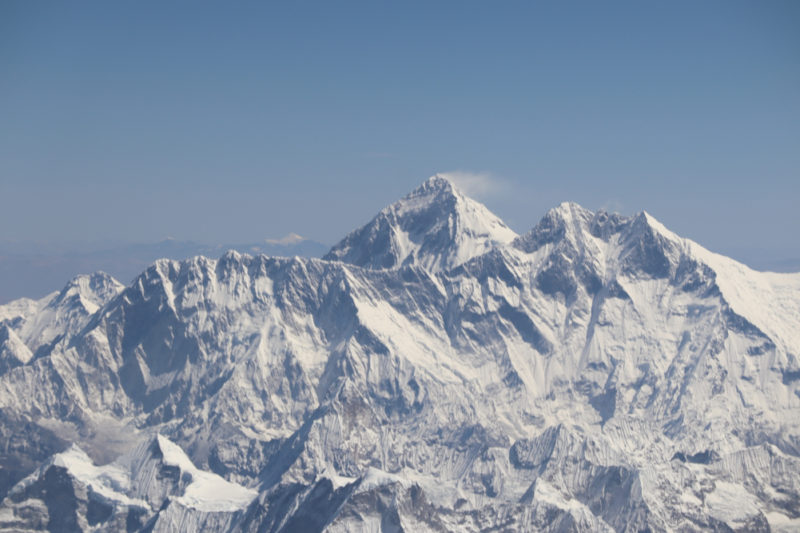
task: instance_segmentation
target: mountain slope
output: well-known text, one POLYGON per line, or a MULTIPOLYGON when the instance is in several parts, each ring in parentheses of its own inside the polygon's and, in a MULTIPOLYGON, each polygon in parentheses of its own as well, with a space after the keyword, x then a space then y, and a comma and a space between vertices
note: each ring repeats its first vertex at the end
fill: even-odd
MULTIPOLYGON (((133 452, 142 438, 158 433, 178 444, 197 466, 259 493, 254 504, 207 527, 253 531, 346 531, 375 529, 421 531, 540 530, 793 529, 800 519, 800 343, 795 318, 800 310, 800 275, 759 274, 673 234, 646 212, 628 218, 562 203, 524 236, 514 235, 440 179, 433 179, 334 248, 332 259, 285 259, 229 253, 217 260, 158 261, 120 292, 110 291, 91 315, 75 315, 36 357, 26 355, 40 340, 17 334, 23 323, 37 323, 44 307, 22 302, 0 309, 6 331, 7 370, 0 377, 0 432, 10 443, 2 457, 9 495, 19 494, 36 464, 75 443, 99 464, 133 452), (459 223, 464 212, 480 213, 480 223, 459 223), (108 427, 127 437, 110 444, 108 427)), ((181 508, 181 520, 205 521, 201 511, 181 508)), ((130 467, 133 476, 147 468, 130 467)))

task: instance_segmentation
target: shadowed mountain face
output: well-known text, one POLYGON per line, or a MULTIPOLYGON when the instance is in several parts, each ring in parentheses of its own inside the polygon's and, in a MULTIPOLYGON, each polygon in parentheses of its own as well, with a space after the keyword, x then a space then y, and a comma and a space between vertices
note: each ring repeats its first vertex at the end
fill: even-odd
POLYGON ((488 210, 436 176, 338 243, 322 260, 227 254, 218 259, 157 260, 125 288, 106 276, 78 277, 63 291, 39 301, 21 300, 0 307, 0 431, 3 435, 0 524, 14 528, 51 528, 60 509, 80 528, 166 530, 180 526, 221 530, 268 531, 697 530, 794 530, 800 523, 800 275, 759 273, 673 234, 646 212, 628 218, 562 203, 525 235, 516 235, 488 210), (173 459, 159 463, 157 450, 173 459), (137 492, 144 478, 148 494, 137 492))

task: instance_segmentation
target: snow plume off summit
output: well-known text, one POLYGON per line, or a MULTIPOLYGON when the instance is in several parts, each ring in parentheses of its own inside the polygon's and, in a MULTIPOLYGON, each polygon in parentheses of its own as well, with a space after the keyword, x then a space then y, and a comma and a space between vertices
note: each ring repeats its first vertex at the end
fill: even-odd
POLYGON ((126 287, 104 274, 81 276, 43 300, 17 300, 0 307, 0 529, 135 531, 643 531, 695 530, 790 531, 800 529, 800 274, 759 273, 672 233, 646 212, 627 217, 565 203, 551 210, 530 232, 519 236, 481 204, 465 196, 445 178, 435 176, 336 244, 323 259, 279 258, 228 253, 218 259, 158 260, 126 287))

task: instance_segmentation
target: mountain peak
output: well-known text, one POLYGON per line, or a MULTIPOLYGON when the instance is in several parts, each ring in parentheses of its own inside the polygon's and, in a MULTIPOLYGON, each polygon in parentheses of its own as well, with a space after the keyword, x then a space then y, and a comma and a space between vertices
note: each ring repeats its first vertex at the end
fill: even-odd
POLYGON ((554 208, 549 211, 555 214, 566 217, 573 217, 585 213, 591 213, 591 211, 587 210, 577 203, 572 201, 564 201, 554 208))
POLYGON ((267 239, 264 241, 268 244, 286 246, 300 243, 308 239, 294 232, 291 232, 279 239, 267 239))
POLYGON ((448 178, 443 175, 437 173, 430 177, 425 181, 416 189, 410 194, 419 193, 426 193, 431 191, 455 193, 460 193, 454 183, 448 178))
POLYGON ((670 230, 650 213, 644 210, 643 210, 633 217, 634 224, 638 224, 660 235, 664 238, 671 241, 680 241, 682 238, 670 230))
POLYGON ((533 252, 545 245, 557 242, 569 236, 587 229, 595 217, 594 213, 573 202, 563 202, 558 206, 548 211, 532 230, 514 241, 514 246, 528 253, 533 252))
POLYGON ((367 224, 351 233, 335 246, 324 258, 328 260, 337 260, 368 268, 394 268, 407 265, 418 265, 435 271, 453 268, 472 258, 489 250, 497 243, 509 243, 518 236, 483 205, 461 193, 449 179, 438 174, 431 177, 403 198, 385 208, 367 224))
POLYGON ((71 279, 60 292, 54 301, 60 304, 75 299, 82 299, 93 310, 102 305, 112 297, 121 291, 125 287, 120 282, 104 272, 99 271, 89 274, 81 274, 71 279))

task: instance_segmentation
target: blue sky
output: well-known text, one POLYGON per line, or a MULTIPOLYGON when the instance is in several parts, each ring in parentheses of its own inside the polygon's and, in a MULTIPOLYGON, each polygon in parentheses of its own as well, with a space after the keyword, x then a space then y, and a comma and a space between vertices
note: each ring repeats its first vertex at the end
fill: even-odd
POLYGON ((567 199, 628 214, 646 209, 675 231, 713 249, 747 260, 758 252, 800 256, 800 2, 782 2, 252 2, 5 2, 0 3, 0 242, 156 241, 168 236, 205 242, 250 242, 295 232, 330 244, 435 172, 458 171, 476 177, 478 197, 519 232, 526 231, 550 208, 567 199))

